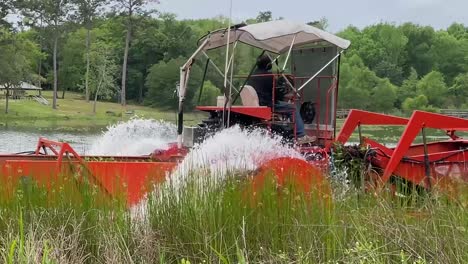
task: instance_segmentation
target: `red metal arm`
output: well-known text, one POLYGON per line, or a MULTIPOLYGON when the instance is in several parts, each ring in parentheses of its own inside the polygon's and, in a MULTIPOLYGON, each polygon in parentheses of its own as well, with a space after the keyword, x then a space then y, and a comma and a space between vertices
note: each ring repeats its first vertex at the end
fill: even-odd
POLYGON ((35 152, 36 155, 40 155, 39 154, 41 148, 45 148, 49 149, 56 155, 57 155, 58 160, 58 165, 60 166, 63 159, 64 154, 66 154, 70 153, 82 164, 84 164, 84 161, 78 153, 67 143, 54 141, 43 138, 40 138, 35 152), (59 150, 56 149, 59 148, 59 150))
POLYGON ((423 127, 448 130, 468 130, 468 119, 465 119, 448 116, 420 111, 415 111, 411 117, 399 142, 393 153, 388 165, 385 170, 381 180, 386 183, 410 147, 416 137, 423 127))
POLYGON ((349 114, 336 140, 338 142, 345 144, 351 136, 354 131, 358 125, 406 125, 409 120, 405 118, 394 116, 376 113, 360 110, 352 109, 349 114))

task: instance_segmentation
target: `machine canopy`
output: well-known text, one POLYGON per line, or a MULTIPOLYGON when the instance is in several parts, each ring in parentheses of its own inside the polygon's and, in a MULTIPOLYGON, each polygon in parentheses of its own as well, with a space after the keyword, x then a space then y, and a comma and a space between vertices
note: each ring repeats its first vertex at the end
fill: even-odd
MULTIPOLYGON (((335 46, 343 50, 347 49, 350 45, 350 41, 346 40, 320 29, 304 24, 299 24, 294 22, 283 20, 273 21, 231 28, 230 31, 230 44, 238 41, 273 53, 280 54, 288 51, 294 39, 294 47, 298 47, 310 44, 323 44, 327 46, 335 46)), ((208 42, 204 48, 205 51, 222 47, 227 44, 227 29, 221 29, 210 33, 202 38, 200 43, 208 42)))

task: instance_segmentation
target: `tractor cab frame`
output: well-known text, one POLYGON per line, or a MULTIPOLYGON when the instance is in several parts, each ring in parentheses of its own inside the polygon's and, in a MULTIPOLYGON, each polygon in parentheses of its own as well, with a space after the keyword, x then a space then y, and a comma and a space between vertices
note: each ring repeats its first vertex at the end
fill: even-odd
POLYGON ((279 88, 289 93, 288 101, 300 110, 306 134, 318 138, 314 144, 324 146, 333 141, 336 135, 336 116, 339 82, 339 68, 341 55, 350 45, 349 41, 314 27, 282 20, 249 25, 238 25, 210 32, 200 40, 198 48, 195 52, 180 69, 180 80, 178 90, 179 102, 178 125, 178 147, 191 147, 203 138, 211 130, 218 130, 235 125, 262 127, 266 128, 273 132, 280 133, 287 138, 292 139, 296 137, 296 120, 295 111, 286 112, 275 109, 275 101, 279 88), (201 56, 207 59, 204 77, 210 65, 224 78, 223 96, 219 97, 216 105, 210 106, 197 106, 198 110, 210 113, 210 118, 197 127, 184 127, 184 105, 188 81, 192 67, 196 58, 201 56), (273 81, 272 94, 272 107, 259 105, 258 96, 254 87, 247 85, 249 80, 259 76, 254 74, 256 67, 254 58, 252 58, 252 68, 248 76, 237 76, 233 74, 240 42, 257 49, 271 58, 276 69, 262 77, 271 77, 273 81), (225 48, 226 61, 224 73, 210 58, 207 51, 225 48), (241 105, 236 104, 240 97, 241 105), (278 58, 282 59, 281 66, 278 58))

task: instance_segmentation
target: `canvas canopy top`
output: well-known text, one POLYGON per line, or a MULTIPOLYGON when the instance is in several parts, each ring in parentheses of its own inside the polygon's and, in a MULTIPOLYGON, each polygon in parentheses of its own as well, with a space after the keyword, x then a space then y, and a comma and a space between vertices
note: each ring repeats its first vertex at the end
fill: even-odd
MULTIPOLYGON (((335 46, 343 50, 347 49, 350 45, 350 41, 339 37, 315 27, 304 24, 301 24, 285 20, 273 21, 231 28, 230 31, 230 44, 238 41, 273 53, 280 54, 288 51, 293 43, 293 48, 303 46, 310 44, 321 44, 327 46, 335 46)), ((208 34, 199 41, 202 42, 208 41, 203 49, 208 50, 214 49, 226 46, 228 36, 227 29, 221 29, 208 34)))

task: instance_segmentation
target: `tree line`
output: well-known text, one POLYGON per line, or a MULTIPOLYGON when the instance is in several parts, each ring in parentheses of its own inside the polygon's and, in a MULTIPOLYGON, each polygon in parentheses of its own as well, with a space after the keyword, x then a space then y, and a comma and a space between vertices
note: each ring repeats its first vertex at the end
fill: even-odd
POLYGON ((442 108, 468 108, 468 27, 462 24, 454 23, 445 30, 436 30, 428 26, 423 26, 407 23, 398 26, 383 23, 367 27, 362 30, 351 26, 338 34, 352 41, 352 46, 346 54, 342 67, 341 106, 345 108, 353 108, 357 107, 375 111, 391 111, 397 109, 409 112, 416 109, 432 111, 442 108))
MULTIPOLYGON (((52 107, 56 108, 56 100, 65 97, 67 91, 80 92, 87 101, 107 100, 119 102, 124 106, 128 101, 160 108, 175 108, 177 100, 175 92, 180 67, 186 59, 196 48, 198 39, 211 30, 227 26, 228 19, 221 17, 192 20, 178 20, 174 14, 160 13, 150 8, 157 6, 157 0, 16 0, 0 4, 0 83, 10 87, 22 81, 32 82, 46 89, 53 90, 55 95, 52 107), (20 22, 14 27, 7 21, 6 16, 11 13, 20 14, 20 22)), ((444 30, 436 30, 431 27, 407 23, 400 25, 381 23, 361 29, 351 26, 336 34, 352 41, 352 45, 342 58, 340 90, 340 108, 357 108, 381 112, 410 111, 417 109, 433 111, 442 108, 468 108, 468 29, 465 25, 456 23, 444 30)), ((187 97, 190 105, 213 102, 223 86, 222 78, 211 70, 207 76, 202 95, 198 93, 206 62, 198 60, 194 67, 187 97)), ((235 73, 248 73, 258 52, 247 46, 240 46, 238 52, 235 73)), ((247 23, 265 22, 274 19, 271 12, 266 11, 251 19, 247 23)), ((223 68, 224 50, 212 55, 214 63, 223 68)), ((309 24, 326 29, 328 21, 322 18, 309 24)))

